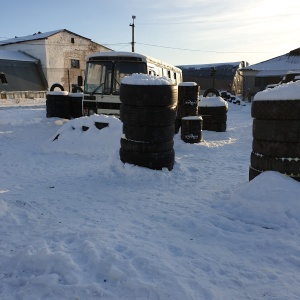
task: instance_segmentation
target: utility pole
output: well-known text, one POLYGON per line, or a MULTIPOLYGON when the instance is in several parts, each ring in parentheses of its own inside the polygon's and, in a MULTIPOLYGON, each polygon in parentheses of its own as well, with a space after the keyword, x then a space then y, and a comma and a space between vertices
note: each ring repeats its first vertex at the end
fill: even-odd
POLYGON ((132 27, 132 43, 131 41, 132 47, 132 52, 134 52, 134 42, 135 44, 134 39, 134 27, 135 29, 134 21, 136 18, 137 17, 133 15, 132 18, 133 22, 132 20, 132 24, 128 25, 132 27))

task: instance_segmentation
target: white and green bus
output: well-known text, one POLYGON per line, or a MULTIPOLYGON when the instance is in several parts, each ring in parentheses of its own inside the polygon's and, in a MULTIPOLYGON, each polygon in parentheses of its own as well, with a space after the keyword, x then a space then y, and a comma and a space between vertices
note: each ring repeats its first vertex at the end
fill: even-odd
POLYGON ((137 73, 147 74, 160 77, 164 76, 173 80, 174 85, 178 85, 182 80, 182 73, 181 69, 151 57, 132 52, 99 52, 91 54, 87 58, 83 94, 83 115, 86 116, 93 114, 108 114, 119 115, 120 101, 119 97, 121 81, 125 77, 137 73))

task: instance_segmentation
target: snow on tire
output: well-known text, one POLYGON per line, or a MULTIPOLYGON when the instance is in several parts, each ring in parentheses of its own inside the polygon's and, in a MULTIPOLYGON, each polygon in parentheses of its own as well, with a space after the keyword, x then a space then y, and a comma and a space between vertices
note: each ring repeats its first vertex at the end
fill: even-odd
POLYGON ((147 107, 156 106, 156 107, 177 105, 178 91, 178 87, 175 85, 139 85, 121 84, 120 89, 120 101, 124 104, 132 106, 140 106, 147 107))

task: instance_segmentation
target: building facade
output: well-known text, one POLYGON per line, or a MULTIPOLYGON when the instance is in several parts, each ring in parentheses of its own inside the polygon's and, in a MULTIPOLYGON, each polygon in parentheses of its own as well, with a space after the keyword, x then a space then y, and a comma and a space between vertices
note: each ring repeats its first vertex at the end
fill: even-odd
POLYGON ((71 91, 73 86, 77 84, 77 77, 84 74, 85 68, 86 56, 94 52, 111 51, 111 49, 96 43, 85 37, 76 34, 65 29, 62 29, 43 33, 39 32, 35 34, 23 37, 17 37, 8 40, 0 41, 0 50, 18 51, 28 55, 38 60, 39 61, 47 83, 47 88, 51 87, 52 84, 57 83, 61 83, 66 91, 71 91))
POLYGON ((264 90, 268 84, 278 84, 287 74, 291 72, 300 73, 300 48, 298 48, 293 50, 288 53, 265 61, 242 68, 240 71, 244 77, 248 87, 255 93, 264 90))
POLYGON ((246 61, 241 61, 237 62, 221 63, 209 64, 205 64, 185 65, 177 66, 182 69, 183 77, 183 81, 188 82, 196 82, 200 87, 202 93, 206 90, 210 88, 227 91, 235 95, 239 95, 243 93, 244 85, 243 76, 239 73, 239 69, 245 67, 249 65, 246 61))

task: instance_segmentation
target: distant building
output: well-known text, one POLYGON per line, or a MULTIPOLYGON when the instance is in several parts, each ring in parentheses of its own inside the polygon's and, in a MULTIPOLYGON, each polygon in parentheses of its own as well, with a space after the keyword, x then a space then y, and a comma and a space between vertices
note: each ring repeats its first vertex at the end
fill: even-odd
MULTIPOLYGON (((85 62, 86 56, 94 52, 111 51, 111 49, 96 43, 87 38, 74 33, 65 29, 57 30, 43 33, 39 32, 32 35, 21 37, 16 37, 11 39, 0 41, 0 50, 4 50, 17 52, 21 52, 36 60, 40 66, 45 78, 44 88, 48 88, 54 83, 60 82, 66 91, 70 91, 77 82, 77 75, 83 75, 85 70, 85 62)), ((16 77, 15 78, 15 88, 21 90, 22 86, 17 86, 16 77)), ((22 68, 20 68, 19 74, 22 74, 22 68)), ((0 72, 4 73, 0 66, 0 72)), ((30 85, 28 81, 28 89, 30 85)), ((8 72, 6 68, 6 73, 8 72)))
POLYGON ((248 66, 248 62, 242 61, 237 62, 221 63, 209 64, 205 64, 183 65, 177 66, 182 70, 184 82, 196 82, 200 87, 201 93, 210 88, 214 88, 218 90, 225 90, 233 94, 242 94, 244 87, 243 78, 238 71, 241 68, 248 66))
POLYGON ((240 70, 245 79, 248 88, 255 93, 265 89, 266 86, 270 84, 276 84, 280 82, 287 73, 292 72, 300 72, 300 48, 296 48, 298 49, 293 50, 286 54, 264 61, 256 64, 250 65, 240 70))

